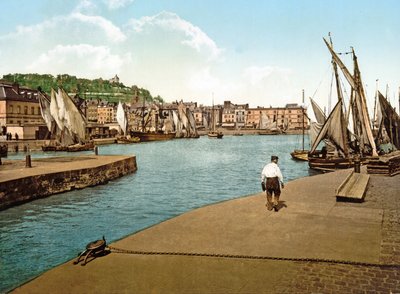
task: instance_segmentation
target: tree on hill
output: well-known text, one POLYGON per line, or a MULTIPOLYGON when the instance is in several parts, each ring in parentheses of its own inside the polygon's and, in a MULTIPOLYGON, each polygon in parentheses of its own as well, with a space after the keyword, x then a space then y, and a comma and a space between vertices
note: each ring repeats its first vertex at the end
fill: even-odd
MULTIPOLYGON (((10 82, 15 82, 21 85, 29 88, 36 89, 39 87, 46 93, 50 94, 52 88, 56 89, 56 88, 61 87, 69 93, 73 93, 85 98, 86 99, 103 99, 112 102, 116 102, 120 101, 125 102, 129 102, 135 94, 135 90, 141 100, 144 98, 147 101, 153 101, 153 97, 147 89, 139 88, 137 86, 129 87, 125 86, 122 82, 111 82, 100 78, 91 80, 65 74, 59 74, 55 77, 49 74, 39 74, 35 73, 31 74, 17 74, 11 74, 3 75, 3 80, 10 82)), ((158 96, 154 99, 162 103, 163 101, 162 97, 158 96)))

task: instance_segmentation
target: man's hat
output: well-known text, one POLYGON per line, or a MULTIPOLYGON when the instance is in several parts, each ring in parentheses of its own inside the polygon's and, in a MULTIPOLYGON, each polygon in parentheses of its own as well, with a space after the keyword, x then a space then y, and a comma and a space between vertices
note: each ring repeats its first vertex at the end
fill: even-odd
POLYGON ((273 155, 272 157, 271 155, 271 161, 278 160, 279 159, 278 156, 273 155))

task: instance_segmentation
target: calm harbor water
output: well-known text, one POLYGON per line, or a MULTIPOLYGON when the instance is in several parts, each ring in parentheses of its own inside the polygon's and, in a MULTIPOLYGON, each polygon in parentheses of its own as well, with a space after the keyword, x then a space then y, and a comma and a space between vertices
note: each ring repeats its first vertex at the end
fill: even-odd
MULTIPOLYGON (((99 147, 99 154, 133 154, 137 156, 138 171, 135 173, 100 186, 73 191, 38 200, 0 212, 0 293, 10 289, 39 274, 76 256, 91 241, 99 239, 104 235, 108 243, 117 240, 142 229, 201 206, 260 192, 260 174, 264 164, 268 162, 272 154, 278 155, 281 168, 286 182, 294 179, 310 175, 307 163, 292 161, 290 154, 291 150, 300 148, 301 137, 295 135, 263 136, 226 136, 221 140, 206 137, 129 145, 111 145, 99 147)), ((32 152, 32 158, 51 156, 73 155, 69 154, 32 152)), ((9 156, 10 159, 24 158, 24 152, 9 156)))

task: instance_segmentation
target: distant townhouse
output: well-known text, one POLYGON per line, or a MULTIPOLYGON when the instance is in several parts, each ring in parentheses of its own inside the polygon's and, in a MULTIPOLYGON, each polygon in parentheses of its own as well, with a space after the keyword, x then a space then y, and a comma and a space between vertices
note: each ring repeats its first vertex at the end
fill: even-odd
POLYGON ((235 127, 235 105, 233 104, 229 101, 224 101, 224 104, 222 112, 222 122, 221 126, 225 128, 231 128, 235 127))
POLYGON ((101 124, 112 123, 116 121, 116 104, 114 103, 109 102, 105 101, 101 101, 103 102, 100 102, 97 108, 97 116, 98 114, 97 122, 101 124))
POLYGON ((240 128, 245 126, 246 117, 246 113, 249 106, 248 104, 234 104, 229 101, 224 101, 224 105, 222 113, 222 125, 220 126, 227 128, 240 128))
POLYGON ((99 100, 97 99, 93 99, 91 100, 86 100, 86 109, 85 114, 88 121, 89 122, 97 122, 98 120, 98 110, 99 100))

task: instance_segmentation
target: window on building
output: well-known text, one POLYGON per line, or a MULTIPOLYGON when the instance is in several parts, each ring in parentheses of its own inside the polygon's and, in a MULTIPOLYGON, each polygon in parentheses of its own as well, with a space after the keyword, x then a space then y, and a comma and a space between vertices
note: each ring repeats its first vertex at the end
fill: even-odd
POLYGON ((35 114, 34 111, 34 107, 31 107, 31 114, 34 115, 35 114))
POLYGON ((21 107, 19 106, 17 106, 17 114, 20 114, 21 112, 21 107))
POLYGON ((12 113, 13 113, 13 107, 11 104, 9 107, 9 112, 12 113))
POLYGON ((24 114, 27 115, 28 113, 28 106, 25 106, 24 109, 24 114))

